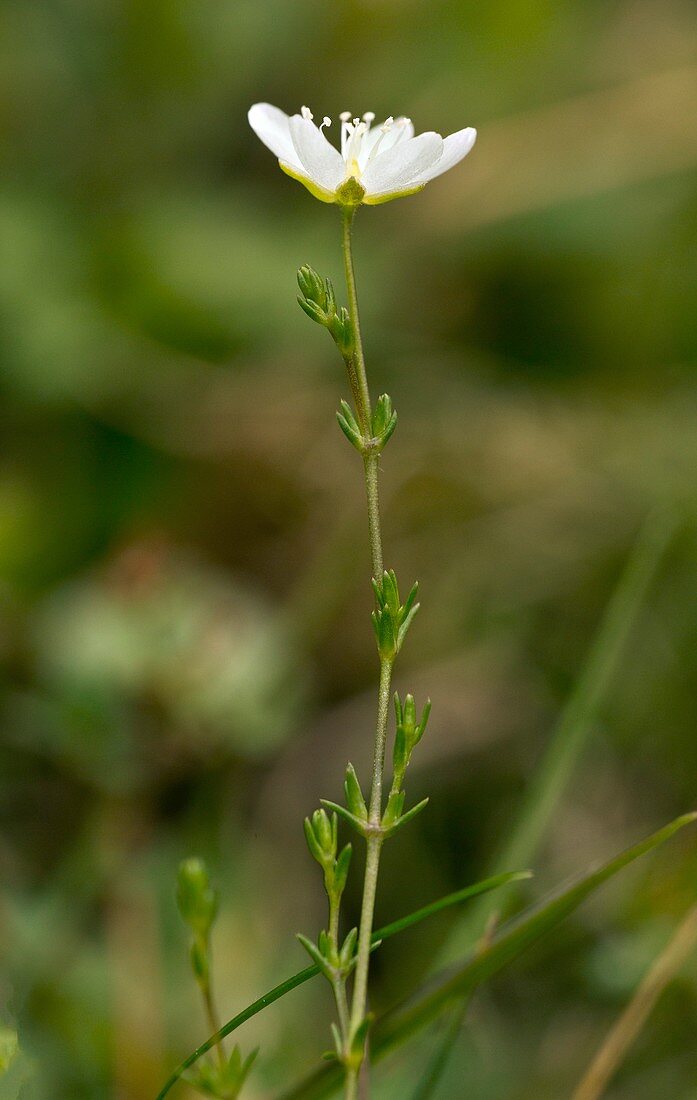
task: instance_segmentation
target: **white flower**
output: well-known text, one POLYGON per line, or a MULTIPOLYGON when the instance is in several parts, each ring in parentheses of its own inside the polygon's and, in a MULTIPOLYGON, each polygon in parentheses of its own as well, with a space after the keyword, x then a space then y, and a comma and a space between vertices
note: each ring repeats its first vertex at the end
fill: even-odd
POLYGON ((328 141, 322 131, 332 123, 326 115, 318 129, 309 108, 303 107, 301 113, 289 117, 278 108, 266 103, 257 103, 248 112, 250 125, 260 139, 277 157, 284 172, 303 183, 313 195, 325 202, 344 205, 377 204, 421 190, 427 182, 447 171, 465 157, 475 143, 476 130, 469 126, 445 138, 434 132, 425 132, 416 137, 410 118, 390 118, 379 125, 373 125, 375 116, 371 111, 361 118, 352 118, 350 112, 341 113, 341 153, 328 141))

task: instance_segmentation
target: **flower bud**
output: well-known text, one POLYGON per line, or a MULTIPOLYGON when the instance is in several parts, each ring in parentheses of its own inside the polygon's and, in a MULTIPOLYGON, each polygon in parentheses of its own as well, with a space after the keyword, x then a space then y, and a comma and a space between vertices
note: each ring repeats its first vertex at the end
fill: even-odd
POLYGON ((208 871, 203 861, 192 856, 180 864, 177 881, 177 904, 182 918, 196 935, 204 938, 208 936, 217 912, 218 899, 216 891, 211 887, 208 871))

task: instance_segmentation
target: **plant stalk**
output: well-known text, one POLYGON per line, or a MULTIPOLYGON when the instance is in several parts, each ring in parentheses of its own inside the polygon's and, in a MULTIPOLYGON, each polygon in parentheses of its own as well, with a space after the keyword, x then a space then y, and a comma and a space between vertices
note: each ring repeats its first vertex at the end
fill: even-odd
MULTIPOLYGON (((372 782, 369 809, 369 821, 376 831, 368 837, 363 892, 350 1020, 350 1037, 354 1036, 366 1014, 371 941, 380 858, 383 837, 379 830, 381 825, 383 776, 393 660, 381 658, 372 782)), ((349 309, 354 339, 354 352, 347 367, 356 405, 357 417, 365 438, 370 438, 372 433, 372 410, 362 343, 352 248, 352 225, 355 209, 342 208, 342 244, 349 309)), ((371 558, 374 579, 380 580, 384 570, 379 503, 379 454, 365 453, 364 466, 371 558)), ((347 1065, 345 1094, 346 1100, 357 1100, 360 1066, 347 1065)))

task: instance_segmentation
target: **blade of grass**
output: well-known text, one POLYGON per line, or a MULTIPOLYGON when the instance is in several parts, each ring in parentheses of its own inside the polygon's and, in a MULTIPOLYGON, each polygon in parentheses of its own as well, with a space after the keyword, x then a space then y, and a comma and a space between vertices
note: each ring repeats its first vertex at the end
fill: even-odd
MULTIPOLYGON (((678 831, 697 819, 697 812, 682 816, 644 840, 623 852, 599 868, 587 874, 512 920, 462 964, 447 969, 434 977, 407 1002, 379 1019, 371 1032, 371 1062, 379 1060, 439 1015, 445 1007, 456 999, 467 996, 482 982, 497 973, 507 964, 573 912, 595 890, 636 859, 662 845, 678 831)), ((332 1094, 342 1081, 342 1066, 327 1065, 283 1096, 283 1100, 320 1100, 332 1094)))
POLYGON ((646 1022, 659 997, 697 945, 697 906, 691 908, 665 948, 656 960, 638 987, 634 996, 609 1033, 573 1095, 572 1100, 600 1100, 616 1071, 646 1022))
MULTIPOLYGON (((531 865, 549 824, 558 808, 579 759, 598 721, 599 715, 626 650, 627 642, 649 588, 664 554, 676 530, 678 517, 662 508, 654 511, 647 517, 609 601, 584 665, 553 732, 539 769, 529 788, 513 828, 487 872, 496 875, 502 867, 531 865)), ((455 927, 440 962, 444 964, 462 955, 472 942, 473 930, 482 928, 493 906, 485 903, 477 905, 455 927)), ((506 913, 509 909, 516 892, 508 890, 506 894, 506 913)))
MULTIPOLYGON (((176 1068, 159 1093, 156 1100, 163 1100, 185 1071, 223 1039, 255 1015, 294 989, 319 974, 319 968, 313 965, 305 968, 273 988, 248 1006, 229 1021, 195 1050, 176 1068)), ((375 931, 371 937, 374 946, 447 908, 505 885, 517 879, 530 877, 530 871, 501 873, 445 896, 375 931)))
MULTIPOLYGON (((599 713, 626 649, 627 642, 650 585, 677 527, 677 516, 660 507, 649 514, 637 538, 624 569, 609 601, 581 673, 557 723, 537 774, 524 801, 513 829, 490 866, 490 873, 495 874, 499 867, 532 862, 598 719, 599 713)), ((463 943, 469 944, 491 912, 491 906, 486 901, 473 907, 465 918, 455 927, 439 961, 444 964, 461 954, 463 943)), ((432 1091, 446 1066, 457 1035, 465 1020, 467 1003, 457 1009, 452 1028, 442 1039, 443 1050, 436 1053, 427 1072, 432 1091)), ((515 891, 508 891, 503 912, 508 912, 515 899, 515 891)), ((414 1100, 420 1097, 418 1085, 414 1100)))

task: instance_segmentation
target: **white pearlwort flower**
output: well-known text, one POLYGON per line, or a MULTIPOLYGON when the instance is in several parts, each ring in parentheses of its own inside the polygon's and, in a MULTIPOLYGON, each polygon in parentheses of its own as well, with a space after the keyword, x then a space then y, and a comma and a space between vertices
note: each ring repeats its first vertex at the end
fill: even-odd
POLYGON ((313 195, 325 202, 345 205, 376 204, 419 191, 431 180, 451 168, 467 155, 476 140, 476 130, 469 126, 445 138, 434 132, 425 132, 416 137, 410 118, 389 118, 381 124, 373 125, 375 115, 369 111, 359 120, 346 111, 341 114, 341 152, 330 143, 322 131, 332 123, 326 115, 318 128, 308 107, 290 117, 277 107, 260 102, 250 108, 248 115, 250 125, 260 139, 277 157, 284 172, 303 183, 313 195))

